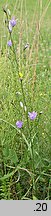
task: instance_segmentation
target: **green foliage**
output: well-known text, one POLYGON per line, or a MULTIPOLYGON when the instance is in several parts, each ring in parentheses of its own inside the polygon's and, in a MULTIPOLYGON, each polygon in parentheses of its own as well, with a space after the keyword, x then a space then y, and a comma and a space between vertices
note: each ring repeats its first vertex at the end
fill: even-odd
POLYGON ((17 57, 18 67, 16 63, 14 54, 12 50, 7 47, 7 42, 10 36, 4 22, 5 18, 2 11, 3 3, 0 2, 0 9, 1 19, 0 30, 1 34, 0 47, 0 74, 1 79, 0 84, 1 84, 0 97, 0 104, 1 108, 0 117, 0 134, 1 138, 0 155, 0 183, 1 187, 0 192, 0 199, 4 199, 8 200, 13 199, 13 200, 34 199, 32 200, 40 199, 44 200, 45 199, 51 199, 50 194, 50 161, 51 157, 50 150, 50 94, 51 96, 50 87, 51 80, 50 69, 50 4, 48 0, 43 1, 42 8, 39 7, 42 6, 38 4, 38 0, 37 0, 35 4, 35 0, 29 0, 23 1, 19 0, 19 4, 15 3, 15 0, 11 3, 11 1, 9 0, 8 4, 8 8, 9 8, 11 12, 11 17, 13 13, 17 20, 17 24, 13 30, 12 36, 14 43, 14 47, 17 54, 16 57, 17 57), (37 113, 37 118, 33 121, 29 120, 29 128, 27 121, 27 111, 25 112, 23 107, 20 106, 20 100, 23 104, 24 107, 26 100, 26 105, 29 112, 32 112, 34 109, 37 113), (23 128, 19 129, 16 128, 16 121, 20 119, 24 122, 23 128), (18 74, 18 69, 20 73, 23 73, 23 81, 22 79, 23 87, 23 91, 22 91, 18 74), (30 45, 29 50, 24 50, 24 46, 28 41, 30 45), (40 25, 40 33, 38 28, 40 25))

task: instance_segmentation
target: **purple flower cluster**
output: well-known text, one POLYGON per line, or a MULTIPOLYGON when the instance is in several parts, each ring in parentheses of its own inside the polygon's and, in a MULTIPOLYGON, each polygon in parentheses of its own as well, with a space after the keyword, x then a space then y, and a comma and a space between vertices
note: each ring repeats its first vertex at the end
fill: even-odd
MULTIPOLYGON (((34 111, 32 112, 28 112, 28 117, 31 119, 29 120, 34 120, 36 118, 37 114, 38 113, 34 111)), ((18 121, 17 120, 16 125, 18 128, 22 128, 23 124, 23 122, 22 121, 18 121)))
MULTIPOLYGON (((16 25, 16 21, 14 17, 9 21, 9 28, 8 26, 9 30, 10 34, 12 32, 12 28, 16 25)), ((7 43, 7 44, 10 48, 12 45, 12 41, 10 39, 7 43)))
POLYGON ((16 21, 14 17, 9 21, 9 32, 11 33, 12 32, 12 28, 16 25, 16 21))

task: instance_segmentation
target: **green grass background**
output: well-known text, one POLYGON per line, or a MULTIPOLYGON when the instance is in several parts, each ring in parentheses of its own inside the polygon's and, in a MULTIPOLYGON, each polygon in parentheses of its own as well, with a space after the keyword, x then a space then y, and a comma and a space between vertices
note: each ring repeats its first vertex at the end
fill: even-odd
MULTIPOLYGON (((20 0, 16 2, 14 1, 7 1, 3 0, 5 1, 0 1, 0 87, 1 85, 0 94, 0 104, 1 108, 0 115, 0 137, 1 142, 0 149, 0 170, 1 192, 0 199, 37 199, 50 199, 50 162, 51 158, 50 149, 50 99, 51 92, 50 87, 51 82, 50 65, 50 21, 51 13, 50 15, 51 7, 50 3, 45 15, 40 29, 39 45, 38 54, 38 61, 36 65, 36 76, 33 91, 32 88, 33 77, 34 71, 36 55, 36 51, 37 35, 35 41, 35 46, 33 47, 31 59, 28 64, 28 54, 26 50, 26 55, 24 60, 24 54, 22 48, 27 41, 27 39, 30 44, 30 50, 33 43, 35 33, 36 34, 36 26, 38 22, 38 18, 40 17, 40 10, 39 5, 37 0, 24 0, 22 5, 20 0), (2 8, 7 3, 12 15, 13 15, 18 19, 17 24, 14 29, 12 35, 15 45, 16 51, 19 41, 20 37, 21 19, 23 20, 23 26, 21 30, 22 32, 22 41, 20 47, 20 62, 19 69, 23 74, 23 86, 27 105, 30 112, 34 110, 37 111, 37 119, 33 122, 29 122, 32 129, 31 134, 33 146, 34 156, 34 169, 35 189, 32 188, 32 179, 27 170, 31 173, 33 172, 32 167, 32 163, 29 151, 26 145, 25 139, 21 135, 17 129, 16 131, 16 121, 20 119, 24 119, 24 124, 23 129, 21 129, 25 136, 27 141, 28 137, 28 131, 26 119, 23 110, 20 106, 20 101, 24 102, 20 86, 20 81, 18 78, 17 68, 15 63, 14 56, 7 46, 7 42, 9 38, 8 30, 6 29, 4 21, 5 17, 2 8), (32 23, 33 15, 34 16, 33 25, 32 23), (21 4, 22 6, 22 16, 21 13, 21 4), (10 56, 8 59, 8 51, 10 56), (26 78, 28 72, 28 79, 26 78), (42 114, 39 113, 42 111, 42 114), (16 182, 17 180, 18 178, 18 182, 16 182), (26 64, 27 61, 27 66, 26 64), (35 138, 34 136, 35 133, 35 138)), ((42 0, 42 13, 50 1, 42 0)))

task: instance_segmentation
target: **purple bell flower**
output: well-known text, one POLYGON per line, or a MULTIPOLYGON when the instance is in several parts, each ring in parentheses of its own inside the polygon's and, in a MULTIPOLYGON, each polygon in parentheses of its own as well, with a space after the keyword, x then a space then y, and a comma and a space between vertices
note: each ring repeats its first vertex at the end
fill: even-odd
POLYGON ((10 20, 10 23, 13 28, 16 24, 16 21, 14 17, 10 20))
POLYGON ((22 128, 23 122, 22 121, 18 121, 17 120, 16 125, 18 128, 22 128))
POLYGON ((7 43, 7 44, 10 48, 12 45, 12 41, 10 39, 7 43))
POLYGON ((36 118, 37 114, 38 113, 34 111, 32 112, 28 112, 28 117, 31 119, 29 120, 34 120, 36 118))

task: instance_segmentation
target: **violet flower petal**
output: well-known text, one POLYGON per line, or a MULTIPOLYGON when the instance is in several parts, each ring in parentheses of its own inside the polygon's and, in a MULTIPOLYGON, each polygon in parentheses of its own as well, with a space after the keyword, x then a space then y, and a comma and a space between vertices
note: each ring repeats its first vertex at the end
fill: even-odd
POLYGON ((12 27, 14 27, 16 25, 16 21, 14 17, 10 20, 10 22, 12 27))
POLYGON ((16 125, 18 128, 22 128, 23 122, 22 121, 18 121, 17 120, 16 125))
POLYGON ((34 111, 32 112, 28 112, 28 117, 31 119, 29 120, 34 120, 36 118, 37 114, 38 113, 34 111))
POLYGON ((7 43, 7 44, 10 48, 12 45, 12 41, 10 39, 7 43))

